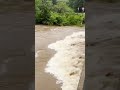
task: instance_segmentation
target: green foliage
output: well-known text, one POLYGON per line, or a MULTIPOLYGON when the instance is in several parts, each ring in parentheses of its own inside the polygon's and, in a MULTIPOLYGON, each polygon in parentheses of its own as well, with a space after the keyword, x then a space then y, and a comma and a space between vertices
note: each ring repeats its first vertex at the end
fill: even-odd
POLYGON ((51 16, 50 11, 49 4, 45 2, 43 3, 42 1, 41 5, 39 1, 40 0, 36 0, 37 3, 39 2, 39 4, 37 4, 36 3, 35 10, 36 12, 35 13, 36 23, 45 24, 47 24, 49 22, 50 14, 51 16))
POLYGON ((40 20, 39 16, 40 17, 41 10, 40 12, 39 6, 41 5, 41 1, 39 0, 35 0, 35 18, 37 24, 38 22, 39 24, 40 20))
POLYGON ((68 5, 76 11, 74 12, 77 12, 77 8, 83 6, 84 6, 85 0, 69 0, 68 5))
MULTIPOLYGON (((83 25, 84 17, 85 19, 85 14, 81 13, 75 13, 74 10, 69 7, 66 3, 67 2, 57 2, 57 3, 53 5, 53 0, 35 0, 35 15, 36 23, 39 24, 54 25, 61 25, 59 26, 65 25, 63 26, 68 25, 77 25, 81 26, 83 25)), ((58 0, 54 1, 56 2, 58 0)))
POLYGON ((49 21, 50 21, 49 25, 58 25, 62 26, 65 25, 63 26, 70 25, 75 25, 82 26, 83 24, 84 19, 85 15, 86 14, 78 14, 74 13, 70 14, 66 13, 64 14, 51 12, 51 16, 49 21))
POLYGON ((52 4, 55 5, 57 4, 57 0, 52 0, 52 4))
POLYGON ((52 11, 59 13, 73 13, 73 10, 68 6, 67 5, 67 4, 63 2, 59 2, 59 3, 53 6, 52 11))
POLYGON ((84 14, 75 14, 71 15, 71 14, 67 16, 69 17, 67 17, 70 25, 80 25, 81 26, 83 24, 84 18, 85 17, 84 14))

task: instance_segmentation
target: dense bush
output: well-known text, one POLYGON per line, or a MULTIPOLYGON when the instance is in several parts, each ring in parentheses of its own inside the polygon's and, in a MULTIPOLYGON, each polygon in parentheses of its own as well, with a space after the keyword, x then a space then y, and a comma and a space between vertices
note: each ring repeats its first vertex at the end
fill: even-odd
POLYGON ((70 14, 67 13, 63 14, 59 13, 51 12, 51 16, 49 20, 49 25, 65 25, 63 26, 68 25, 77 25, 82 26, 84 21, 85 14, 78 14, 74 13, 70 14))
POLYGON ((38 0, 36 0, 36 4, 37 3, 35 7, 35 13, 36 23, 44 24, 48 24, 49 22, 50 14, 51 16, 50 11, 49 4, 48 3, 40 4, 41 2, 38 0))
POLYGON ((65 25, 63 26, 68 25, 77 25, 82 26, 83 24, 84 19, 85 15, 86 14, 80 13, 75 13, 69 6, 68 7, 66 3, 62 2, 56 4, 52 6, 50 6, 52 5, 46 2, 44 3, 39 0, 36 0, 35 3, 35 15, 36 23, 39 24, 54 25, 61 25, 59 26, 65 25))
POLYGON ((73 13, 73 11, 70 7, 65 4, 67 3, 61 2, 57 4, 52 7, 52 11, 59 13, 73 13))
MULTIPOLYGON (((68 5, 72 8, 73 8, 76 13, 78 11, 78 7, 84 6, 85 0, 69 0, 68 5)), ((90 0, 88 0, 88 1, 89 1, 90 0)))

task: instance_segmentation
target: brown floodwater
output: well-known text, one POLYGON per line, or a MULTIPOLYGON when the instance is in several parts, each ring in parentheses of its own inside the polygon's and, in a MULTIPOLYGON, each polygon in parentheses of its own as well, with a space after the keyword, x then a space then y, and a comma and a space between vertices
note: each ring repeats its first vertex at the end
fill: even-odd
POLYGON ((36 82, 35 86, 35 90, 61 90, 60 85, 58 85, 56 84, 56 80, 53 76, 49 74, 44 72, 44 70, 46 66, 46 65, 50 58, 54 55, 55 51, 48 49, 48 45, 57 41, 66 38, 64 37, 70 35, 74 32, 78 32, 79 31, 83 32, 84 31, 84 27, 80 28, 82 27, 70 26, 61 26, 63 27, 57 26, 50 26, 40 25, 36 25, 35 28, 35 53, 37 53, 37 55, 35 59, 35 84, 36 82))

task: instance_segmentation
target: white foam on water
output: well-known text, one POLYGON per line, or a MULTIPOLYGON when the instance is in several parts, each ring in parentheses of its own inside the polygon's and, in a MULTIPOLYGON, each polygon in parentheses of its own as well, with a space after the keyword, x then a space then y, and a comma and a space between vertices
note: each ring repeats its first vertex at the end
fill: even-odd
POLYGON ((69 36, 65 37, 65 39, 63 40, 58 41, 55 43, 50 44, 48 47, 48 48, 53 49, 57 52, 56 53, 48 62, 45 69, 45 72, 49 73, 53 75, 57 78, 57 82, 55 83, 60 84, 61 84, 61 86, 62 90, 77 90, 78 85, 80 77, 81 74, 84 61, 85 53, 85 32, 79 31, 81 32, 76 32, 69 36))
POLYGON ((35 54, 35 58, 39 57, 40 50, 39 52, 38 50, 35 54))

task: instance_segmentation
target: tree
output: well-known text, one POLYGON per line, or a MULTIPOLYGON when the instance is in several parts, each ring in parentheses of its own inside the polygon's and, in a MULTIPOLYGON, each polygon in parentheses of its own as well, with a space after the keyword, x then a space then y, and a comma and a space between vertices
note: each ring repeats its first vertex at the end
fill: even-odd
POLYGON ((38 23, 47 24, 49 20, 50 16, 50 7, 48 3, 47 4, 47 0, 36 0, 35 3, 36 3, 35 8, 35 17, 40 19, 37 19, 37 21, 38 23))
POLYGON ((84 6, 85 0, 69 0, 68 5, 69 3, 69 6, 75 10, 77 13, 78 7, 84 6))
POLYGON ((54 5, 52 10, 55 12, 60 13, 69 13, 67 12, 72 13, 73 11, 67 4, 63 2, 61 2, 57 3, 56 5, 54 5))
POLYGON ((57 0, 52 0, 52 4, 55 5, 57 4, 57 0))

